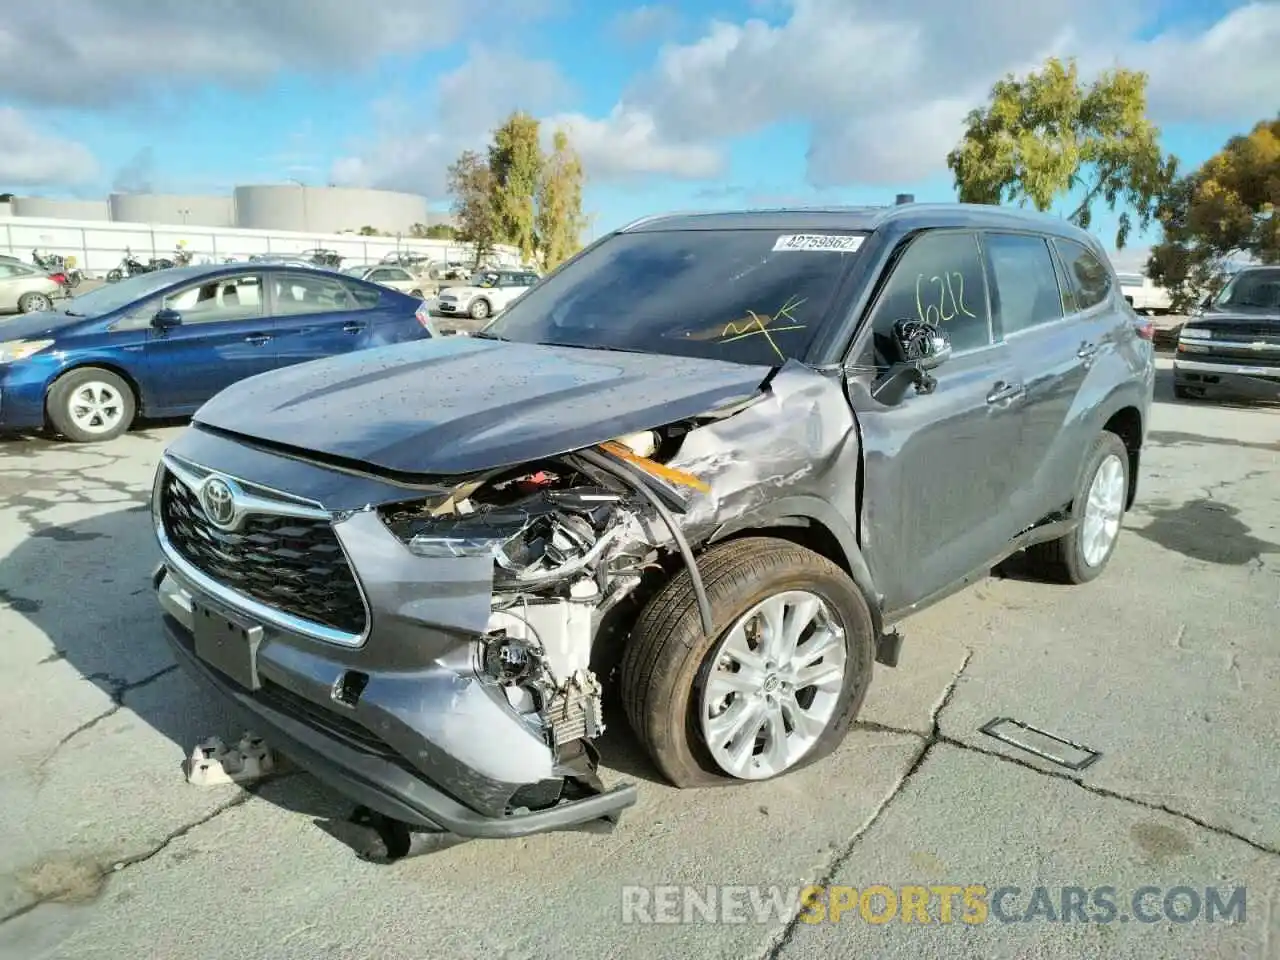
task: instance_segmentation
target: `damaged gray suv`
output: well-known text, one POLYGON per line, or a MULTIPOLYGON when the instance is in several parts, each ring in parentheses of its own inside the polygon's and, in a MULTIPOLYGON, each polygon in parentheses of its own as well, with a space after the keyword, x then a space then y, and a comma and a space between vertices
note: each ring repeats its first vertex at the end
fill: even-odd
POLYGON ((209 402, 165 453, 154 484, 154 523, 163 558, 155 579, 167 633, 180 662, 244 709, 254 731, 377 817, 418 832, 505 838, 590 822, 612 823, 636 798, 634 785, 601 783, 596 745, 608 718, 625 717, 663 776, 678 787, 773 778, 820 759, 841 742, 864 701, 874 664, 897 665, 900 621, 1021 552, 1044 578, 1082 584, 1105 569, 1133 496, 1154 384, 1151 330, 1126 305, 1105 253, 1089 235, 1058 220, 990 207, 907 205, 897 207, 676 215, 643 220, 602 238, 533 287, 476 337, 439 338, 294 366, 236 384, 209 402))

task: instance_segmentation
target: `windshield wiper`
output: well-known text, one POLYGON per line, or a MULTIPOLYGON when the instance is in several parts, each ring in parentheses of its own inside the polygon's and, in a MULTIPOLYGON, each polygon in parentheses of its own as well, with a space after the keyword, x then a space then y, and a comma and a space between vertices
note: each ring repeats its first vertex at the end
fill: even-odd
POLYGON ((643 350, 610 345, 596 344, 584 344, 564 343, 548 341, 540 341, 537 345, 565 348, 595 350, 609 352, 644 353, 649 352, 643 350))
POLYGON ((496 334, 482 330, 478 332, 471 334, 472 338, 485 339, 505 342, 509 342, 508 338, 502 337, 496 334))
POLYGON ((66 315, 72 317, 83 317, 87 315, 67 309, 62 311, 66 315))

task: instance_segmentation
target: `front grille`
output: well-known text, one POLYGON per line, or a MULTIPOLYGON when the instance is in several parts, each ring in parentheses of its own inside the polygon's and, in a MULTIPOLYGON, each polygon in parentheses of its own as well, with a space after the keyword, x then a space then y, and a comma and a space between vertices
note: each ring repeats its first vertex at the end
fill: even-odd
POLYGON ((228 588, 279 611, 322 626, 356 635, 364 632, 367 614, 355 577, 329 521, 265 514, 250 514, 236 531, 222 531, 209 522, 194 491, 168 470, 162 481, 160 512, 166 536, 173 549, 196 568, 228 588))

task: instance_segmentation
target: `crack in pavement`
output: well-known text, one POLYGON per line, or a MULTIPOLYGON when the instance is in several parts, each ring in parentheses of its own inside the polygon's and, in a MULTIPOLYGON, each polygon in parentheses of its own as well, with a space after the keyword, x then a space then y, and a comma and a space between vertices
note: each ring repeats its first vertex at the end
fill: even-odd
MULTIPOLYGON (((194 830, 243 805, 256 796, 259 789, 268 784, 301 775, 301 771, 285 771, 243 786, 240 792, 208 813, 174 829, 148 849, 116 859, 109 867, 100 867, 94 881, 102 885, 111 877, 131 867, 152 859, 176 841, 186 836, 194 830)), ((0 926, 30 913, 42 905, 59 900, 65 891, 54 890, 0 917, 0 926)))
MULTIPOLYGON (((966 648, 963 660, 930 712, 930 730, 928 734, 873 723, 857 724, 858 728, 906 734, 921 740, 921 745, 907 769, 887 795, 850 839, 828 864, 823 876, 816 882, 820 885, 830 885, 838 872, 849 859, 862 839, 877 823, 921 767, 934 746, 941 741, 940 716, 950 702, 959 683, 973 656, 973 650, 966 648)), ((763 960, 776 960, 793 939, 798 928, 801 914, 797 912, 783 929, 763 955, 763 960)))
POLYGON ((36 771, 39 775, 44 769, 57 755, 62 748, 76 737, 117 713, 124 705, 124 698, 126 694, 149 684, 177 670, 179 665, 174 663, 135 681, 129 681, 104 673, 89 674, 83 679, 105 683, 113 704, 110 708, 81 724, 61 738, 36 766, 36 771))
MULTIPOLYGON (((931 711, 929 733, 870 721, 856 721, 855 729, 910 736, 923 741, 907 770, 869 817, 832 859, 816 885, 830 886, 865 836, 872 830, 922 766, 936 746, 943 745, 989 757, 1047 777, 1064 781, 1098 797, 1120 801, 1177 818, 1216 835, 1239 842, 1261 853, 1280 857, 1280 848, 1270 846, 1229 829, 1210 823, 1195 815, 1155 802, 1145 800, 1103 787, 1086 783, 1080 777, 1047 769, 1013 756, 962 741, 941 732, 941 715, 950 702, 974 652, 967 648, 963 661, 931 711)), ((761 960, 778 960, 783 950, 791 944, 799 927, 801 913, 797 912, 761 956, 761 960)))

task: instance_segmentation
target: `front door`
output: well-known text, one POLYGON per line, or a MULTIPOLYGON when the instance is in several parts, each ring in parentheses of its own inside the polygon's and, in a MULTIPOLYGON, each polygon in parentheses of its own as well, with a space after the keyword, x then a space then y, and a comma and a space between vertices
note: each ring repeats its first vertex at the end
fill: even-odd
POLYGON ((177 312, 181 322, 175 327, 150 330, 145 348, 145 375, 151 386, 143 392, 160 400, 154 405, 169 415, 190 412, 221 390, 238 381, 271 370, 276 364, 276 351, 271 322, 265 309, 261 274, 251 273, 207 279, 169 294, 158 303, 158 308, 177 312))
POLYGON ((860 538, 887 613, 906 613, 912 603, 948 588, 998 557, 1018 530, 1007 514, 1007 500, 1017 484, 1009 467, 1019 436, 1022 402, 1010 349, 999 340, 991 317, 986 270, 976 236, 968 231, 930 231, 908 241, 870 313, 872 341, 854 363, 848 388, 861 431, 865 469, 860 538), (898 405, 885 405, 870 397, 869 384, 893 359, 891 336, 896 321, 917 318, 939 326, 951 339, 954 354, 931 372, 937 383, 932 393, 909 392, 898 405))

